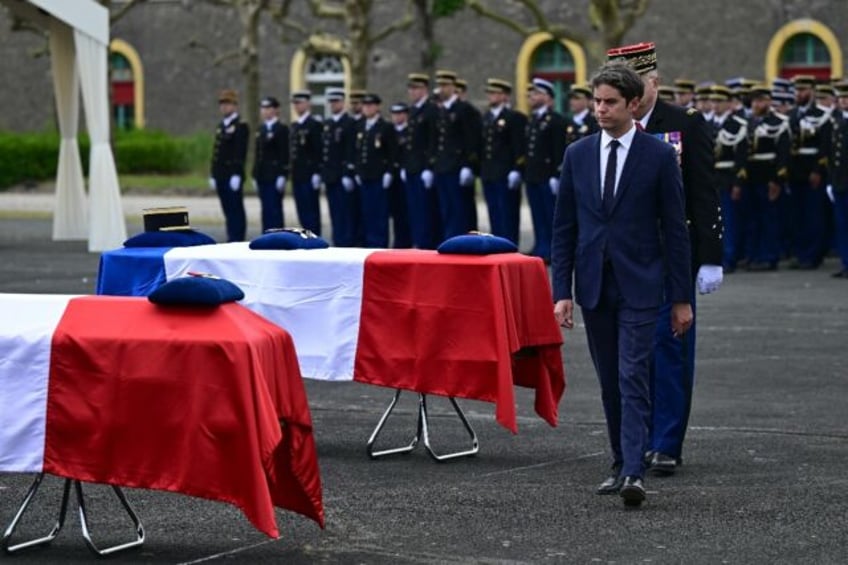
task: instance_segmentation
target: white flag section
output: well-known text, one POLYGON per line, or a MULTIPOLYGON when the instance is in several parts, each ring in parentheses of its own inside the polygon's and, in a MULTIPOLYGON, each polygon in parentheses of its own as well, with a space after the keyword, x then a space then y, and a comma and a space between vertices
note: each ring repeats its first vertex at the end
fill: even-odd
POLYGON ((0 392, 0 472, 38 472, 42 470, 45 441, 46 407, 48 390, 51 346, 54 332, 66 308, 68 301, 75 297, 70 295, 0 294, 0 392))
POLYGON ((166 276, 168 280, 193 272, 209 273, 231 281, 244 291, 246 297, 240 303, 286 330, 293 338, 303 377, 321 380, 352 380, 359 330, 365 260, 375 249, 337 248, 302 250, 251 250, 246 242, 178 248, 168 251, 164 256, 166 276))

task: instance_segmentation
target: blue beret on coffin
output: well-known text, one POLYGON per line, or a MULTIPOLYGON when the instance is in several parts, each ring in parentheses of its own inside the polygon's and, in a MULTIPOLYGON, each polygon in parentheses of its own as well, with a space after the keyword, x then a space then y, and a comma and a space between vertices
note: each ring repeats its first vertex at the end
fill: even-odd
POLYGON ((129 238, 123 244, 125 248, 150 247, 183 247, 203 245, 216 244, 215 240, 206 234, 192 230, 182 230, 180 231, 157 231, 143 232, 129 238))
POLYGON ((233 302, 243 299, 245 294, 238 286, 231 282, 213 275, 196 273, 188 273, 188 276, 177 278, 163 284, 148 295, 148 301, 159 305, 174 306, 217 306, 224 303, 233 302))
POLYGON ((474 254, 481 255, 517 252, 518 248, 513 242, 508 239, 490 234, 477 232, 471 232, 471 233, 455 236, 448 239, 441 243, 437 249, 438 253, 449 254, 474 254))
POLYGON ((250 249, 259 250, 273 249, 278 250, 309 249, 321 249, 330 247, 328 242, 307 229, 296 228, 269 229, 262 235, 251 241, 249 245, 250 249))

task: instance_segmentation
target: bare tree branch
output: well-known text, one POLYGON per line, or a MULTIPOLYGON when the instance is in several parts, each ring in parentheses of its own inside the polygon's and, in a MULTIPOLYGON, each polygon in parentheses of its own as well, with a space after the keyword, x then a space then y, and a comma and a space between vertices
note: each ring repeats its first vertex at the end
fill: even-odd
MULTIPOLYGON (((114 12, 110 12, 110 23, 114 23, 118 21, 124 17, 128 12, 138 5, 142 3, 146 2, 146 0, 130 0, 114 12)), ((111 0, 107 0, 105 4, 107 8, 111 8, 111 0)))
POLYGON ((232 59, 238 58, 241 54, 240 48, 235 50, 218 55, 213 61, 212 66, 219 66, 228 61, 232 59))
POLYGON ((286 42, 287 36, 286 31, 292 31, 301 36, 307 37, 310 32, 306 25, 291 18, 290 15, 292 0, 282 0, 279 5, 272 6, 269 10, 271 17, 277 24, 281 26, 283 34, 283 41, 286 42))
POLYGON ((383 29, 373 34, 369 39, 370 45, 374 45, 385 39, 396 32, 408 29, 415 22, 413 12, 414 7, 411 0, 407 4, 407 11, 404 17, 388 25, 383 29))
POLYGON ((309 0, 313 14, 317 17, 340 19, 344 19, 347 13, 344 5, 332 4, 327 0, 309 0))
POLYGON ((503 14, 494 11, 479 2, 479 0, 468 0, 468 6, 480 16, 494 21, 514 31, 520 35, 526 37, 539 30, 534 28, 523 26, 511 18, 503 14))

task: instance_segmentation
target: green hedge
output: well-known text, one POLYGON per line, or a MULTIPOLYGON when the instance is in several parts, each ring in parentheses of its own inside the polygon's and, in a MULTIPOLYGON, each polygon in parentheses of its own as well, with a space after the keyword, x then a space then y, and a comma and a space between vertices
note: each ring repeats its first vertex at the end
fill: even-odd
MULTIPOLYGON (((213 141, 211 135, 203 134, 175 137, 162 132, 142 130, 120 132, 114 137, 113 146, 118 174, 180 174, 205 171, 208 166, 213 141)), ((55 177, 57 164, 60 139, 58 133, 13 133, 0 131, 0 188, 6 188, 19 183, 48 180, 55 177)), ((87 171, 90 144, 87 135, 80 135, 79 140, 80 153, 83 163, 83 171, 87 171)))

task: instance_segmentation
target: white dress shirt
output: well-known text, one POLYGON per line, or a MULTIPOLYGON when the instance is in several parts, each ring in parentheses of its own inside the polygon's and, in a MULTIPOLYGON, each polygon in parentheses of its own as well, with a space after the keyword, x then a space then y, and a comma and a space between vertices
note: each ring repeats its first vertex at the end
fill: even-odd
MULTIPOLYGON (((615 183, 613 194, 616 194, 619 184, 623 168, 637 129, 632 123, 630 129, 624 134, 617 139, 619 143, 617 150, 616 172, 615 183)), ((603 186, 610 149, 609 145, 614 138, 602 129, 601 136, 600 166, 601 192, 601 197, 603 198, 604 185, 603 186)))

